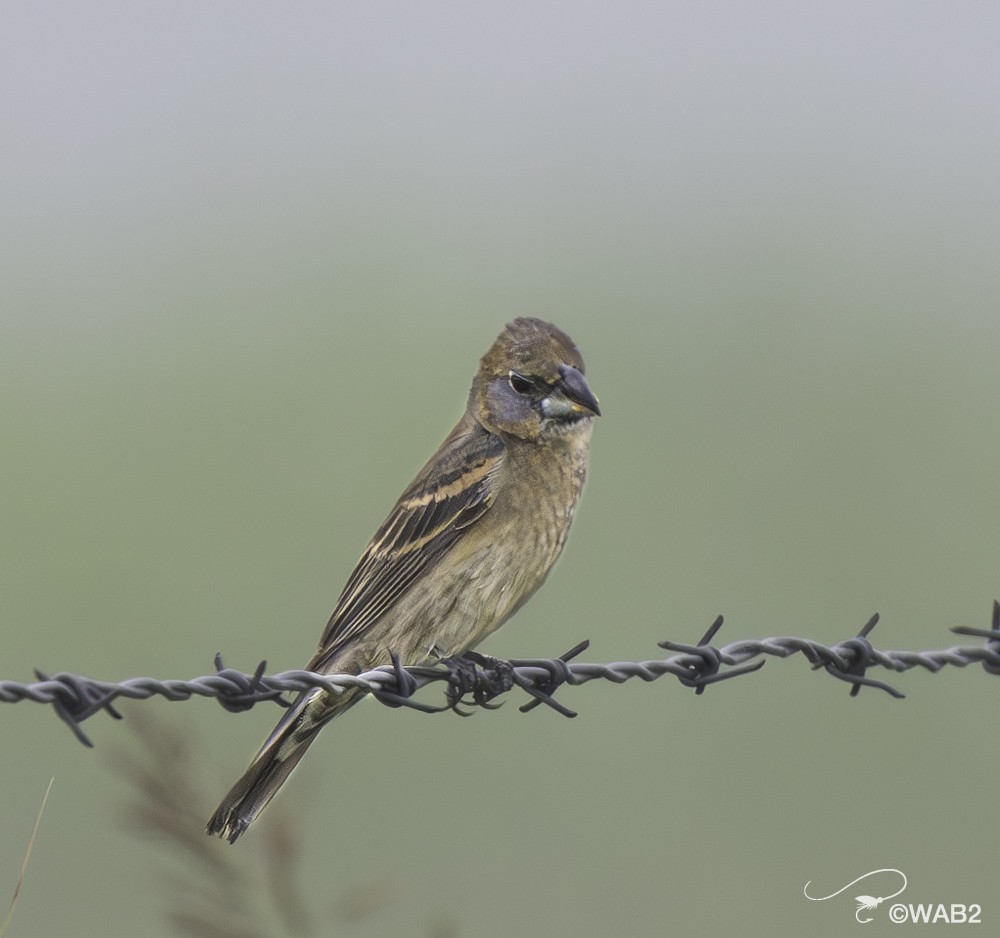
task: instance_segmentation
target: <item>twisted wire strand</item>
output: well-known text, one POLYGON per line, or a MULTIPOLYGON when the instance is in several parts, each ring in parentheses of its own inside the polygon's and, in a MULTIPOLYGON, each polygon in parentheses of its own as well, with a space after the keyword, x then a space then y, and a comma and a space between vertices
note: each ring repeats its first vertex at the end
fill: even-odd
POLYGON ((961 668, 978 663, 987 674, 1000 675, 1000 603, 994 602, 990 629, 955 627, 953 633, 986 639, 983 645, 965 645, 930 651, 878 650, 867 638, 879 620, 877 614, 852 638, 830 645, 803 638, 786 636, 739 640, 716 648, 712 641, 724 622, 720 615, 696 645, 665 641, 659 646, 675 653, 655 660, 590 663, 572 660, 590 645, 585 641, 556 659, 495 659, 472 652, 428 666, 403 667, 394 657, 393 665, 357 675, 322 675, 300 669, 265 675, 266 661, 251 674, 225 667, 219 655, 215 657, 216 673, 187 680, 161 680, 143 676, 118 682, 96 680, 67 672, 49 676, 37 670, 32 684, 0 679, 0 703, 14 703, 25 700, 51 705, 84 745, 92 745, 79 724, 101 710, 120 719, 113 703, 120 698, 143 699, 158 695, 177 702, 197 696, 217 699, 227 710, 239 711, 268 700, 289 706, 283 695, 321 687, 335 694, 352 687, 362 687, 387 706, 412 708, 427 712, 450 710, 468 716, 467 706, 494 708, 493 699, 518 687, 532 698, 520 708, 524 712, 543 703, 569 718, 577 715, 553 697, 562 685, 580 685, 599 679, 621 684, 636 678, 649 683, 669 674, 700 694, 710 684, 760 670, 767 657, 786 658, 800 654, 816 669, 850 684, 852 696, 867 686, 900 698, 905 696, 888 683, 869 677, 867 671, 875 666, 896 673, 918 668, 935 673, 948 666, 961 668), (436 706, 414 699, 415 692, 434 682, 445 682, 445 705, 436 706))

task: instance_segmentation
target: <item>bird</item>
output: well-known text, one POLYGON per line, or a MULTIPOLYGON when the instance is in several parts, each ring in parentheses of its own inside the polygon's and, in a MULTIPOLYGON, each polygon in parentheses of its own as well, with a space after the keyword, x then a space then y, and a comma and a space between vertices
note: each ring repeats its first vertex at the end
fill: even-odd
MULTIPOLYGON (((520 317, 509 322, 479 362, 462 418, 404 492, 371 540, 346 583, 307 669, 322 674, 358 674, 390 664, 394 655, 404 667, 464 655, 511 618, 540 587, 562 550, 586 479, 593 423, 602 410, 588 384, 582 355, 573 340, 559 328, 538 318, 520 317)), ((302 692, 273 730, 241 778, 232 787, 206 825, 207 832, 234 843, 260 815, 326 724, 364 698, 364 688, 350 688, 338 694, 316 687, 302 692)))

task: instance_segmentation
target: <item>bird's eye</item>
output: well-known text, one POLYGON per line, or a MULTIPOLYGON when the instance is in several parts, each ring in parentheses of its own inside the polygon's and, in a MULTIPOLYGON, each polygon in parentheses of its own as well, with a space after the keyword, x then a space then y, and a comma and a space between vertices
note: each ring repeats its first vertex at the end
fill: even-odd
POLYGON ((533 391, 535 386, 532 380, 512 370, 509 374, 509 383, 512 389, 517 393, 521 395, 525 395, 529 394, 533 391))

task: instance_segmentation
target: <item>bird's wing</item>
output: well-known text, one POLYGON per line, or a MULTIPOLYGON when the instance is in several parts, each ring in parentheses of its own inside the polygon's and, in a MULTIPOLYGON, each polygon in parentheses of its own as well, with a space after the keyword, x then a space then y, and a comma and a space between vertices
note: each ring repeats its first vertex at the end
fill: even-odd
POLYGON ((504 458, 504 442, 471 420, 462 420, 402 496, 374 536, 346 584, 320 642, 320 647, 308 667, 319 671, 347 643, 367 630, 397 602, 412 584, 443 557, 469 527, 479 520, 489 509, 495 498, 497 472, 504 458))

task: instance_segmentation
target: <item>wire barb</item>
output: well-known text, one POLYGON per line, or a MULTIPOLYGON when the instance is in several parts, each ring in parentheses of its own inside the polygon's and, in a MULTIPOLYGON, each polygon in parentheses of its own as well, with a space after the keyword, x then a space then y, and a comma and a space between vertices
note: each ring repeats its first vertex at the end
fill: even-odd
MULTIPOLYGON (((955 627, 951 630, 958 634, 987 638, 987 648, 1000 659, 1000 601, 994 600, 991 621, 991 626, 990 630, 985 630, 961 626, 955 627)), ((981 664, 987 673, 995 675, 1000 674, 1000 666, 993 662, 984 660, 981 664)))
POLYGON ((696 646, 668 641, 658 643, 660 647, 700 659, 700 665, 691 664, 691 676, 677 674, 680 683, 694 688, 696 695, 701 695, 708 684, 759 670, 766 663, 763 659, 754 663, 732 668, 725 672, 720 671, 722 660, 720 652, 709 644, 721 628, 724 622, 723 616, 719 615, 705 633, 696 646))
POLYGON ((450 710, 467 717, 472 712, 463 708, 497 709, 494 699, 518 688, 532 698, 519 708, 524 713, 542 704, 569 718, 577 715, 554 697, 564 685, 580 685, 599 678, 620 684, 635 678, 649 682, 670 674, 700 695, 708 685, 760 670, 767 657, 786 658, 800 653, 814 668, 851 685, 850 696, 857 696, 863 686, 880 690, 898 699, 905 696, 889 684, 867 674, 877 666, 896 673, 918 668, 934 673, 949 665, 960 668, 979 663, 987 674, 1000 675, 1000 602, 994 602, 989 630, 958 626, 952 632, 986 640, 983 645, 959 646, 937 651, 881 651, 868 639, 880 618, 875 614, 854 637, 828 646, 805 638, 779 637, 740 640, 720 647, 712 643, 724 623, 719 615, 696 645, 663 640, 659 646, 675 654, 663 659, 595 664, 574 660, 590 646, 586 640, 555 659, 498 659, 471 652, 427 666, 404 667, 394 654, 391 666, 356 675, 324 675, 298 669, 267 676, 265 660, 250 674, 225 667, 221 655, 215 655, 215 673, 185 681, 140 677, 118 682, 99 681, 70 673, 48 674, 35 670, 36 682, 28 684, 0 679, 0 704, 27 700, 50 705, 83 745, 93 745, 79 725, 100 710, 121 719, 113 703, 120 698, 146 699, 155 695, 178 701, 197 696, 214 698, 228 711, 241 712, 267 700, 288 707, 286 696, 319 687, 334 694, 361 687, 385 705, 435 713, 450 710), (432 705, 415 698, 421 689, 436 681, 446 683, 445 705, 432 705))
POLYGON ((231 712, 242 712, 248 710, 256 703, 265 700, 273 700, 284 706, 290 706, 289 702, 283 699, 282 692, 277 690, 267 691, 261 684, 266 671, 266 660, 261 661, 251 676, 224 666, 221 653, 216 653, 213 660, 217 675, 223 678, 224 683, 219 685, 218 703, 225 709, 231 712))

